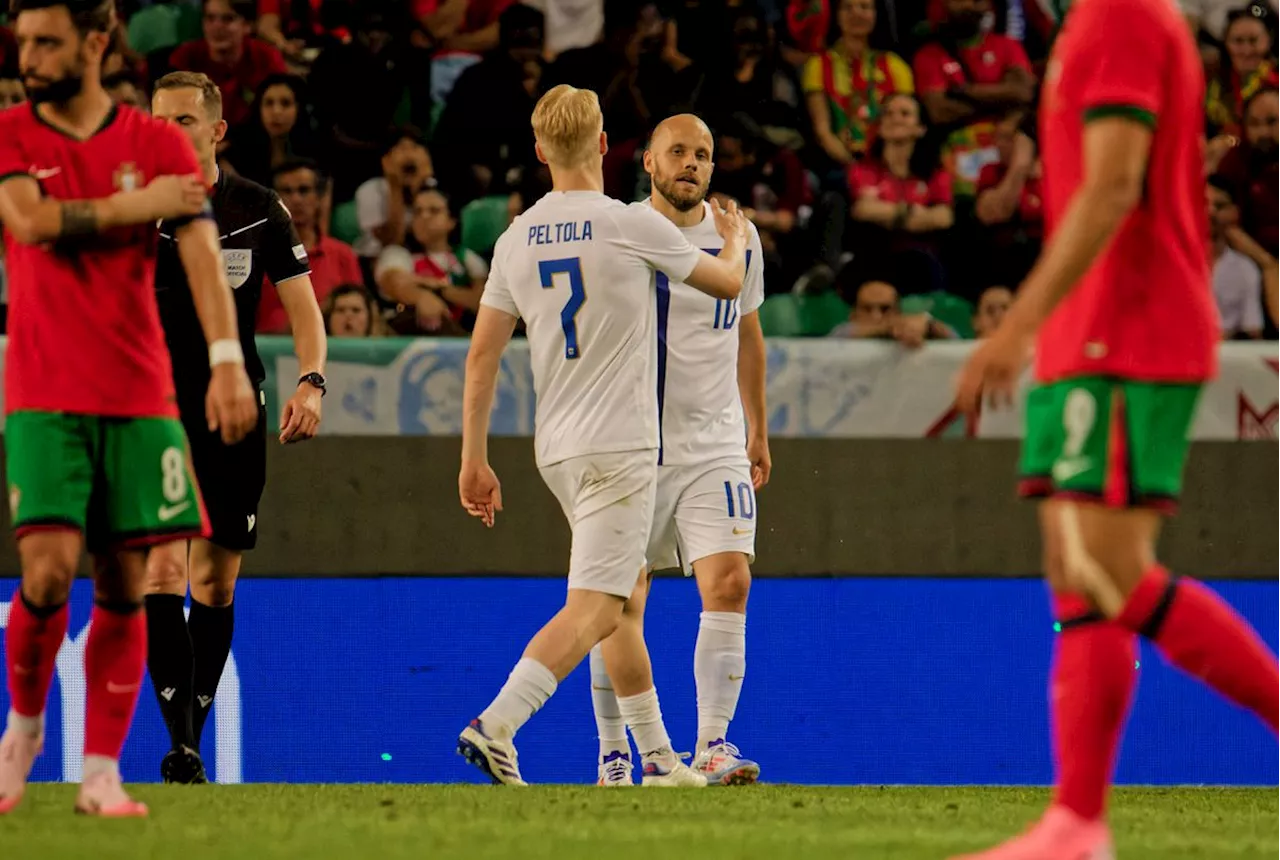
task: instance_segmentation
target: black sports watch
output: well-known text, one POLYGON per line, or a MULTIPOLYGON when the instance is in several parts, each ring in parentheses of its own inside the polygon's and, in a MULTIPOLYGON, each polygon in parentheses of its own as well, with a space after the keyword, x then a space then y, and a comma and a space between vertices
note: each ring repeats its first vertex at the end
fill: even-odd
POLYGON ((301 377, 298 382, 299 386, 305 383, 310 385, 320 390, 322 397, 327 393, 327 384, 324 375, 318 372, 311 372, 301 377))

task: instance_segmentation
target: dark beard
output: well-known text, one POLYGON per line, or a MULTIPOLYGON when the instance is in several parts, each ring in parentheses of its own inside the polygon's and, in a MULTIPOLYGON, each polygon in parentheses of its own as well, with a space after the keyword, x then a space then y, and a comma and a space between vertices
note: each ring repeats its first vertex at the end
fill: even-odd
POLYGON ((667 183, 660 183, 655 180, 653 184, 655 190, 671 205, 678 211, 687 212, 702 204, 706 196, 705 190, 694 198, 675 198, 675 181, 667 183))
POLYGON ((63 105, 82 93, 83 87, 83 77, 78 75, 67 75, 59 80, 36 86, 27 86, 27 97, 35 104, 47 103, 57 105, 63 105))

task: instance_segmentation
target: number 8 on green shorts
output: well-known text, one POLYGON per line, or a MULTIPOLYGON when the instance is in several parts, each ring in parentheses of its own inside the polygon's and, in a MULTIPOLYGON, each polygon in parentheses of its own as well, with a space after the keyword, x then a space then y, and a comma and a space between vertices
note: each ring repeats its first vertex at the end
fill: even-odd
POLYGON ((202 502, 189 460, 186 436, 178 419, 163 417, 109 417, 19 410, 7 416, 5 428, 6 466, 12 521, 18 535, 44 527, 71 527, 83 532, 90 551, 147 546, 167 539, 202 536, 206 529, 202 502))
POLYGON ((1026 431, 1020 465, 1020 492, 1023 496, 1076 498, 1117 507, 1152 507, 1171 514, 1176 506, 1189 446, 1188 436, 1201 387, 1197 384, 1170 384, 1085 376, 1038 385, 1027 394, 1026 431))

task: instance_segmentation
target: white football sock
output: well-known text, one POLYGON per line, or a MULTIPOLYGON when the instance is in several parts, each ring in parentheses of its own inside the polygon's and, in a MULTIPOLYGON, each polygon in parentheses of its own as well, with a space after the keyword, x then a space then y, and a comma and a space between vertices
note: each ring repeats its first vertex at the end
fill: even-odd
POLYGON ((700 615, 700 626, 695 648, 694 665, 697 696, 698 724, 698 752, 702 752, 713 741, 725 738, 729 724, 735 713, 745 675, 745 614, 729 612, 704 612, 700 615))
POLYGON ((84 759, 82 773, 82 779, 86 780, 100 773, 107 773, 119 777, 119 764, 117 759, 113 759, 105 756, 87 755, 84 759))
POLYGON ((24 716, 11 709, 7 716, 7 729, 14 732, 26 734, 32 736, 43 736, 44 730, 44 713, 33 717, 24 716))
POLYGON ((522 658, 513 669, 508 679, 493 702, 480 715, 481 722, 489 735, 510 738, 536 713, 555 692, 558 683, 553 673, 538 661, 528 658, 522 658))
POLYGON ((618 700, 605 667, 600 644, 596 644, 590 652, 589 660, 593 707, 598 731, 601 759, 615 751, 630 753, 630 744, 627 738, 625 721, 623 720, 618 700))
POLYGON ((671 752, 671 742, 663 721, 656 689, 652 688, 646 692, 628 697, 618 697, 617 702, 621 713, 635 740, 637 748, 644 759, 656 754, 671 752))

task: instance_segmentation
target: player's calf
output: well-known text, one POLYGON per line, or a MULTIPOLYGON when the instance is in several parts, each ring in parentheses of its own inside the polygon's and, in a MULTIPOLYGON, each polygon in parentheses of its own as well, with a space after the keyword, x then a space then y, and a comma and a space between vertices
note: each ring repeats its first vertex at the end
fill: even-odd
POLYGON ((735 714, 746 672, 745 614, 751 579, 747 555, 740 552, 721 552, 695 561, 693 567, 703 601, 694 659, 698 715, 698 740, 694 767, 704 773, 713 784, 731 784, 756 781, 760 766, 740 756, 736 748, 726 742, 729 725, 735 714))
POLYGON ((65 636, 68 622, 67 601, 81 546, 80 534, 69 530, 28 533, 19 540, 19 551, 23 566, 23 580, 11 603, 5 634, 6 667, 10 706, 5 733, 0 740, 0 815, 9 811, 21 800, 32 765, 42 748, 44 729, 44 713, 56 666, 56 656, 65 636))

